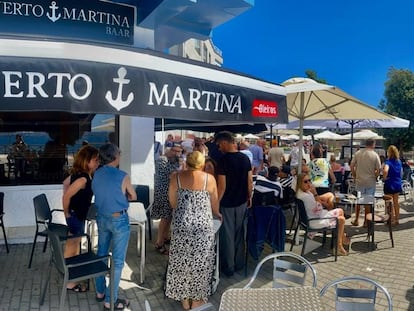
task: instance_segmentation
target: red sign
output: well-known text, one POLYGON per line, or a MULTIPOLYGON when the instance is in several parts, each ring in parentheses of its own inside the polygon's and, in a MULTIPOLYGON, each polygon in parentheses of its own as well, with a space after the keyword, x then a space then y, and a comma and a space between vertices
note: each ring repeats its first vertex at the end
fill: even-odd
POLYGON ((257 100, 257 99, 253 101, 252 112, 252 116, 257 117, 277 117, 278 115, 278 105, 275 101, 257 100))

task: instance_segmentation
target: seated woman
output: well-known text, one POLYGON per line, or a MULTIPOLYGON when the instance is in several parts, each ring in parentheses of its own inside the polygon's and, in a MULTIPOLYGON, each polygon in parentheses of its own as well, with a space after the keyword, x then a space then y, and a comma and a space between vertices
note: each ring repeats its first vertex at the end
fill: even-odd
POLYGON ((329 178, 333 184, 336 182, 336 178, 328 161, 322 155, 322 149, 318 143, 317 143, 312 147, 311 158, 312 159, 309 163, 309 174, 313 185, 318 195, 320 203, 329 210, 333 208, 334 194, 330 190, 330 186, 329 178))
MULTIPOLYGON (((312 187, 311 181, 309 175, 302 173, 298 175, 296 190, 296 197, 303 201, 307 214, 309 218, 317 218, 336 217, 338 221, 338 239, 337 243, 338 247, 338 255, 345 256, 349 253, 344 249, 344 245, 349 245, 350 239, 346 235, 344 230, 345 220, 344 213, 341 208, 336 208, 329 211, 325 210, 322 206, 318 199, 318 195, 314 187, 312 187)), ((335 223, 328 219, 321 219, 319 222, 313 221, 312 222, 314 228, 319 228, 335 226, 335 223)))

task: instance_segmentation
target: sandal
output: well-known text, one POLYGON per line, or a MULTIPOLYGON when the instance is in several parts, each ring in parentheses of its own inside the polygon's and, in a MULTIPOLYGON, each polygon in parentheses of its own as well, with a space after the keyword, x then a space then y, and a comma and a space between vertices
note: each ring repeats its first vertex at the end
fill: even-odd
POLYGON ((338 256, 348 256, 349 254, 349 253, 345 251, 346 252, 344 252, 340 250, 338 250, 337 255, 338 256))
MULTIPOLYGON (((124 309, 129 307, 130 303, 128 300, 124 299, 121 299, 119 298, 115 301, 114 306, 114 310, 124 310, 124 309)), ((107 306, 105 303, 104 305, 104 310, 110 310, 110 306, 107 306)))
POLYGON ((359 224, 358 220, 355 220, 351 222, 352 226, 359 226, 359 224))
POLYGON ((351 239, 345 232, 344 237, 342 243, 343 245, 348 246, 350 244, 351 240, 351 239))
POLYGON ((164 244, 162 245, 158 245, 156 242, 155 246, 156 250, 161 254, 164 255, 168 255, 168 253, 169 253, 164 244))
POLYGON ((88 288, 87 287, 82 285, 82 284, 79 283, 77 284, 73 287, 71 288, 67 288, 68 291, 72 291, 78 293, 83 293, 88 291, 88 288))
POLYGON ((99 294, 104 296, 100 297, 99 298, 98 294, 96 294, 95 299, 97 302, 103 302, 105 299, 105 294, 99 294))
POLYGON ((186 311, 189 310, 191 310, 191 300, 187 298, 188 299, 184 299, 181 301, 183 309, 186 311))

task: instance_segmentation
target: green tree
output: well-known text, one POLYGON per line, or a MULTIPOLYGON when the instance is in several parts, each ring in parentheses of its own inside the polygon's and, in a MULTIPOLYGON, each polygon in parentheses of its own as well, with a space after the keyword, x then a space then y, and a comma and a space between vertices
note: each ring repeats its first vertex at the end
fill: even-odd
POLYGON ((414 144, 414 142, 411 138, 414 134, 414 129, 412 125, 414 118, 414 74, 410 70, 402 69, 396 69, 391 67, 388 72, 387 77, 388 79, 385 83, 384 99, 382 99, 379 105, 379 108, 393 115, 410 120, 410 127, 407 129, 383 129, 379 132, 386 138, 387 145, 392 144, 396 146, 399 150, 406 151, 411 149, 414 144))
POLYGON ((317 75, 316 71, 309 69, 305 71, 306 77, 314 80, 317 82, 325 84, 327 84, 327 82, 326 80, 319 77, 317 75))

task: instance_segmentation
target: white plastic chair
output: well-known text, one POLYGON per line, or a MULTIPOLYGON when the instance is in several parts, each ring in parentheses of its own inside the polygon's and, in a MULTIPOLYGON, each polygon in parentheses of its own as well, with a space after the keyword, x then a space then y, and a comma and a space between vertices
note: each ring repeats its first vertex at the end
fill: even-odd
POLYGON ((145 311, 151 311, 151 307, 149 301, 147 300, 145 300, 145 311))
POLYGON ((413 201, 413 196, 411 184, 409 181, 405 180, 403 180, 402 183, 402 189, 404 197, 404 200, 406 200, 406 198, 407 194, 408 194, 411 201, 413 201))
POLYGON ((296 286, 304 286, 305 284, 307 271, 310 270, 312 275, 312 286, 316 288, 317 280, 316 271, 310 262, 303 257, 291 252, 281 252, 277 253, 274 253, 267 256, 260 261, 256 267, 252 277, 251 278, 244 288, 250 288, 257 276, 263 264, 269 260, 273 260, 273 288, 280 288, 296 286))
POLYGON ((145 270, 145 252, 146 230, 145 230, 147 219, 146 212, 144 206, 141 202, 134 201, 129 203, 128 213, 130 225, 137 225, 137 250, 141 260, 140 263, 140 283, 143 283, 145 278, 144 272, 145 270))
POLYGON ((393 311, 393 306, 392 299, 387 289, 375 281, 369 278, 361 276, 349 276, 334 280, 325 285, 320 292, 320 296, 324 296, 331 287, 335 287, 335 310, 348 311, 354 310, 369 311, 374 311, 378 288, 382 291, 386 298, 388 303, 388 311, 393 311), (355 287, 339 287, 340 284, 346 283, 347 282, 355 287))

